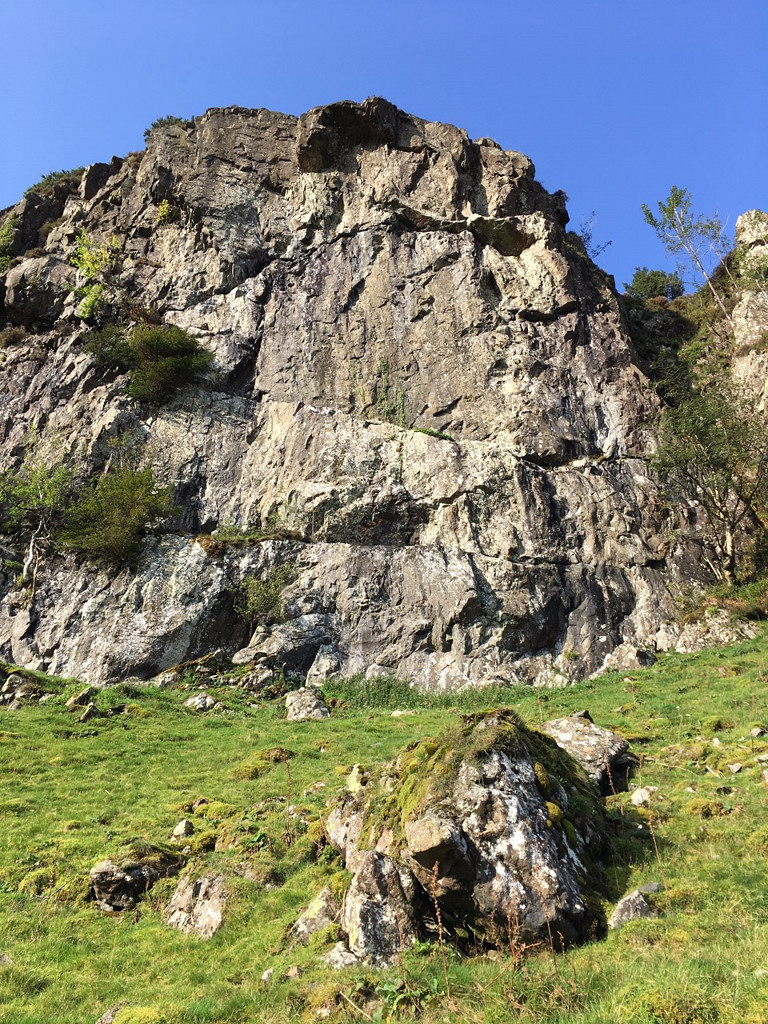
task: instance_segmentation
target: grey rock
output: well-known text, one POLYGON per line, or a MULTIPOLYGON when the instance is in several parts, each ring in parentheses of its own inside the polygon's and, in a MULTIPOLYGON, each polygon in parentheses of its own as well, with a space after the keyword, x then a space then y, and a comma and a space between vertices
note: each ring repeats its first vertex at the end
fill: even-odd
POLYGON ((182 931, 196 935, 203 939, 210 939, 221 927, 226 900, 224 881, 223 876, 208 876, 195 879, 181 879, 164 913, 164 918, 167 924, 182 931))
POLYGON ((632 793, 631 802, 634 806, 640 806, 643 804, 650 803, 652 795, 657 791, 657 787, 653 786, 639 787, 632 793))
POLYGON ((172 839, 182 839, 194 834, 195 830, 194 823, 188 819, 183 819, 174 827, 172 835, 172 839))
POLYGON ((76 694, 70 697, 66 702, 65 706, 72 709, 81 707, 85 707, 90 704, 97 691, 94 687, 88 686, 76 694))
POLYGON ((336 970, 341 970, 348 967, 359 965, 360 961, 359 957, 355 953, 351 952, 345 943, 340 941, 327 953, 320 958, 322 963, 326 966, 336 970))
MULTIPOLYGON (((378 664, 421 687, 445 691, 483 682, 547 681, 562 650, 580 651, 579 672, 592 673, 622 643, 646 651, 674 608, 666 583, 686 576, 648 460, 659 399, 636 363, 612 281, 590 263, 567 234, 564 200, 536 183, 531 160, 448 125, 429 123, 376 99, 321 107, 298 118, 261 110, 211 110, 184 127, 153 130, 142 157, 96 166, 53 215, 64 219, 48 238, 46 256, 23 260, 6 277, 6 317, 34 328, 0 365, 0 468, 12 468, 32 427, 55 458, 77 452, 83 475, 103 469, 112 438, 132 430, 148 440, 145 453, 159 483, 176 486, 187 536, 147 537, 135 573, 107 571, 66 558, 40 566, 33 620, 22 608, 11 581, 0 599, 0 658, 105 685, 136 674, 147 680, 216 646, 245 662, 306 674, 323 646, 337 647, 347 676, 378 664), (152 415, 126 397, 125 380, 103 372, 82 349, 72 242, 82 228, 95 240, 123 239, 122 255, 104 292, 107 303, 153 307, 166 321, 192 331, 215 356, 217 373, 204 388, 181 393, 152 415), (289 562, 298 573, 281 597, 286 620, 253 645, 232 612, 232 584, 289 562), (275 539, 247 547, 200 544, 193 537, 227 523, 264 528, 278 519, 275 539), (156 198, 171 192, 185 216, 159 226, 156 198)), ((14 211, 31 225, 34 212, 26 199, 14 211)))
POLYGON ((629 922, 634 920, 658 917, 658 912, 645 898, 641 890, 636 890, 621 898, 608 921, 608 927, 612 930, 620 927, 629 922))
POLYGON ((314 660, 307 673, 306 682, 307 686, 321 686, 328 677, 339 672, 343 660, 338 649, 335 645, 324 644, 319 647, 314 660))
MULTIPOLYGON (((418 806, 426 807, 401 823, 405 834, 404 848, 396 839, 393 830, 372 811, 372 794, 414 784, 397 763, 384 771, 374 786, 364 780, 343 795, 326 820, 326 834, 354 876, 340 923, 348 933, 350 950, 367 963, 387 964, 411 938, 433 927, 434 903, 437 899, 444 920, 485 937, 506 935, 513 920, 516 936, 526 942, 537 942, 560 933, 568 943, 585 937, 595 921, 584 895, 583 857, 601 849, 601 806, 595 789, 593 822, 583 824, 582 834, 566 833, 559 822, 551 819, 547 799, 567 809, 569 794, 554 774, 549 777, 547 797, 542 792, 536 768, 521 733, 512 753, 505 737, 508 718, 501 713, 483 715, 468 731, 494 729, 484 756, 460 761, 451 778, 442 777, 434 792, 427 776, 418 806), (392 893, 393 908, 385 919, 378 903, 382 893, 392 893), (385 937, 377 947, 372 934, 377 931, 385 937)), ((576 766, 573 771, 586 781, 586 776, 576 766)))
POLYGON ((114 1024, 118 1014, 129 1004, 125 1003, 121 1003, 112 1007, 99 1017, 95 1024, 114 1024))
POLYGON ((106 911, 121 911, 132 908, 135 903, 152 885, 160 877, 158 871, 148 865, 138 864, 121 867, 110 860, 102 860, 90 870, 90 882, 93 896, 99 908, 106 911))
POLYGON ((12 958, 6 953, 0 953, 0 967, 4 967, 13 966, 14 962, 12 958))
POLYGON ((339 921, 342 908, 341 903, 333 894, 330 888, 326 887, 309 905, 297 920, 292 929, 292 936, 298 942, 304 945, 308 944, 311 936, 329 925, 339 921))
POLYGON ((84 723, 93 719, 104 717, 104 713, 98 709, 98 707, 93 703, 88 703, 82 713, 77 720, 80 723, 84 723))
POLYGON ((319 690, 309 687, 305 687, 288 693, 285 698, 288 721, 303 721, 329 718, 330 712, 319 690))
POLYGON ((650 882, 639 886, 637 891, 644 894, 657 894, 664 891, 664 887, 661 883, 655 882, 650 882))
POLYGON ((747 639, 753 639, 757 634, 756 628, 752 623, 733 621, 728 611, 724 609, 707 610, 703 620, 687 623, 680 632, 675 643, 675 649, 682 653, 693 653, 711 646, 724 646, 734 644, 747 639))
POLYGON ((588 712, 584 711, 569 717, 545 722, 540 728, 579 763, 597 783, 604 794, 627 788, 629 774, 636 761, 630 753, 628 741, 616 733, 598 727, 592 720, 588 712))
POLYGON ((347 933, 349 950, 357 957, 376 967, 389 967, 416 938, 415 899, 416 882, 410 871, 388 856, 368 850, 361 858, 346 897, 342 917, 342 926, 347 933))
POLYGON ((200 693, 191 697, 184 702, 184 706, 199 712, 206 712, 214 709, 218 703, 210 694, 204 693, 200 693))

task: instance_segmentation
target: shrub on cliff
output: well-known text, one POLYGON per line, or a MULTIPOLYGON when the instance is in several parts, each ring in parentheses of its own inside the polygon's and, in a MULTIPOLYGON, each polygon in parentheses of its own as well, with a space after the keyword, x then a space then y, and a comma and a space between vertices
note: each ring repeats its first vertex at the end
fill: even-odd
POLYGON ((97 365, 128 371, 130 377, 129 394, 137 400, 155 405, 166 404, 182 386, 196 382, 209 368, 214 357, 202 347, 198 341, 181 328, 169 325, 141 324, 128 331, 114 324, 90 335, 84 348, 94 356, 97 365))
POLYGON ((59 546, 73 550, 92 560, 115 566, 135 564, 139 557, 142 539, 152 527, 174 513, 170 488, 158 488, 151 469, 135 470, 121 467, 110 471, 88 486, 85 492, 70 511, 65 525, 58 533, 56 539, 59 546))

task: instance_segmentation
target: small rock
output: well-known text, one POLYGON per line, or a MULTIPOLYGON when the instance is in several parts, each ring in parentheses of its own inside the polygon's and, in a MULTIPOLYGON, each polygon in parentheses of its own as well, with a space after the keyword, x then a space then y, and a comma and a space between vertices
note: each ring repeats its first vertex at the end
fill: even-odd
POLYGON ((262 982, 270 982, 274 974, 274 968, 269 968, 263 972, 261 978, 262 982))
POLYGON ((630 771, 636 760, 630 752, 628 741, 620 735, 595 725, 588 711, 584 710, 565 718, 547 721, 539 729, 551 737, 555 742, 584 767, 587 772, 598 784, 604 795, 626 788, 630 771))
POLYGON ((341 655, 336 645, 321 645, 306 677, 306 686, 318 686, 325 682, 328 677, 333 675, 339 671, 341 666, 341 655))
POLYGON ((694 787, 688 786, 689 787, 685 787, 684 791, 690 793, 695 793, 696 791, 694 787))
POLYGON ((312 935, 338 920, 341 912, 341 904, 334 896, 330 888, 326 887, 309 905, 297 920, 293 927, 292 932, 295 940, 304 945, 308 944, 312 935))
POLYGON ((7 710, 19 710, 23 708, 22 702, 15 698, 11 703, 7 705, 7 710))
POLYGON ((741 762, 737 762, 728 765, 729 769, 733 774, 737 774, 742 771, 743 766, 741 762))
POLYGON ((149 889, 160 875, 156 870, 146 865, 128 865, 123 869, 110 860, 103 860, 93 867, 90 872, 90 881, 93 894, 98 907, 106 911, 120 911, 131 908, 139 897, 149 889))
POLYGON ((168 670, 159 674, 150 681, 150 685, 154 686, 161 690, 164 690, 173 687, 178 682, 178 676, 176 672, 172 670, 168 670))
POLYGON ((713 746, 718 747, 722 747, 722 743, 720 739, 717 737, 713 737, 712 741, 711 741, 713 746))
POLYGON ((365 673, 366 679, 371 680, 385 678, 391 674, 387 668, 377 664, 372 664, 367 668, 365 673))
POLYGON ((209 694, 203 692, 188 699, 184 702, 184 706, 199 712, 206 712, 214 709, 217 705, 217 701, 209 694))
POLYGON ((164 913, 166 923, 184 932, 198 935, 201 939, 209 939, 220 929, 226 898, 224 890, 224 880, 222 876, 214 877, 202 877, 195 880, 187 878, 180 881, 164 913))
POLYGON ((0 956, 0 967, 12 966, 14 962, 12 958, 8 954, 2 953, 0 956))
POLYGON ((649 882, 640 886, 637 891, 642 892, 640 893, 655 894, 660 893, 664 891, 664 886, 657 882, 649 882))
POLYGON ((768 734, 768 729, 762 726, 751 728, 749 736, 753 738, 757 738, 768 734))
POLYGON ((639 788, 632 793, 631 801, 634 806, 640 806, 645 803, 650 803, 651 795, 657 791, 658 787, 652 786, 648 786, 639 788))
POLYGON ((351 952, 343 942, 338 942, 330 951, 321 957, 321 962, 332 969, 339 970, 359 964, 360 960, 355 954, 351 952))
POLYGON ((409 710, 402 710, 398 709, 391 712, 391 717, 414 716, 419 714, 418 710, 413 709, 409 710))
POLYGON ((195 830, 193 822, 188 819, 182 819, 176 826, 173 831, 172 836, 173 839, 181 839, 193 834, 195 830))
POLYGON ((96 1024, 113 1024, 118 1014, 126 1007, 127 1003, 122 1003, 108 1009, 96 1022, 96 1024))
POLYGON ((77 694, 69 698, 66 702, 65 707, 70 708, 84 707, 90 704, 97 691, 94 687, 88 686, 77 694))
POLYGON ((288 693, 285 698, 288 721, 303 721, 317 719, 324 719, 330 717, 330 712, 320 691, 306 687, 288 693))
POLYGON ((80 715, 77 720, 80 724, 96 718, 104 717, 103 713, 99 710, 95 704, 89 703, 81 715, 80 715))
POLYGON ((295 980, 299 978, 301 974, 301 971, 298 965, 293 965, 287 969, 283 976, 285 980, 295 980))
POLYGON ((630 921, 640 919, 658 917, 658 912, 645 898, 641 890, 635 890, 620 900, 609 920, 608 925, 609 929, 619 928, 630 921))

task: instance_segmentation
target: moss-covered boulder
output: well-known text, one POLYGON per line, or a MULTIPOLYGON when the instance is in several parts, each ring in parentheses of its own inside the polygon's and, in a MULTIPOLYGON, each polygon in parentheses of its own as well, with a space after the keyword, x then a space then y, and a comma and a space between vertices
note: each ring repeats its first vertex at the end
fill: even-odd
POLYGON ((443 735, 423 740, 404 752, 396 762, 353 792, 345 793, 327 820, 327 834, 353 876, 341 920, 352 952, 369 963, 382 964, 397 957, 404 940, 439 928, 459 941, 509 948, 509 944, 545 942, 557 947, 586 939, 605 927, 598 902, 602 884, 601 857, 607 847, 603 805, 597 786, 581 766, 549 737, 527 728, 512 711, 506 710, 465 717, 443 735), (392 928, 380 927, 391 916, 392 928), (382 949, 382 933, 387 937, 387 949, 382 949))

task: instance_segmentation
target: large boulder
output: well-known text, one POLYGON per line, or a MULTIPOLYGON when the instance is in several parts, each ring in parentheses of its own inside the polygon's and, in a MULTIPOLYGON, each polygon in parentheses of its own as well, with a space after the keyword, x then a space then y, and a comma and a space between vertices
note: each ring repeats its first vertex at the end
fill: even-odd
POLYGON ((593 721, 588 711, 582 711, 565 718, 547 721, 540 726, 541 731, 552 737, 556 743, 580 764, 597 784, 604 795, 626 790, 630 773, 638 761, 631 753, 628 741, 617 733, 598 727, 593 721))
POLYGON ((348 932, 348 949, 369 964, 389 963, 415 936, 436 930, 438 913, 443 933, 492 946, 507 946, 509 942, 568 944, 585 939, 604 926, 595 900, 601 886, 600 860, 607 844, 601 797, 585 770, 546 736, 528 729, 508 710, 471 717, 439 737, 422 741, 377 775, 355 774, 354 791, 346 790, 326 822, 326 833, 353 875, 340 925, 348 932))

